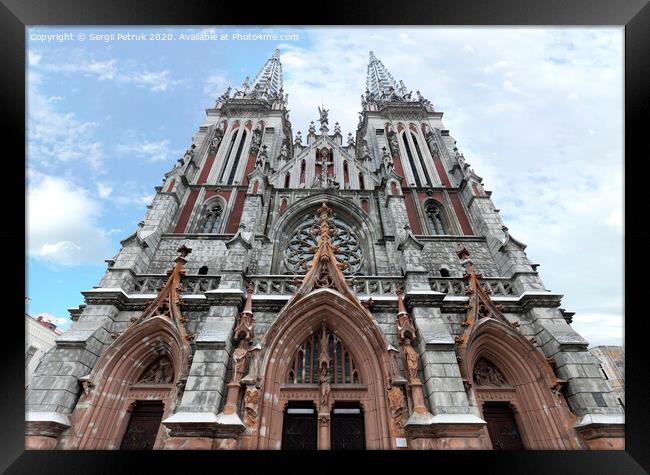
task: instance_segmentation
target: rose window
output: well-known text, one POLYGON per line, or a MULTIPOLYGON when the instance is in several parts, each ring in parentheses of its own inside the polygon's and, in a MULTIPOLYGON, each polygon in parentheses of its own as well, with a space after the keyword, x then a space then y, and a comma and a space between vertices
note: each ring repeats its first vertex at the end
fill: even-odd
MULTIPOLYGON (((317 246, 318 236, 312 232, 318 225, 318 219, 310 217, 299 224, 290 239, 284 254, 285 269, 287 274, 306 274, 305 263, 310 264, 315 254, 313 247, 317 246)), ((336 217, 333 217, 330 222, 330 226, 337 228, 337 234, 331 238, 334 248, 338 247, 336 257, 339 262, 346 262, 349 266, 342 271, 346 275, 356 275, 361 274, 363 253, 357 236, 348 225, 336 217)))

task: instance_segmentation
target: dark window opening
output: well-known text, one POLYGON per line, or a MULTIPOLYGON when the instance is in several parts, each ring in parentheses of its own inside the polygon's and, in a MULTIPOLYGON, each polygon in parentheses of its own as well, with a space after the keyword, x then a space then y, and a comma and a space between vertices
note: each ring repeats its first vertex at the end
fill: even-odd
POLYGON ((363 174, 360 173, 359 176, 359 185, 361 190, 365 190, 365 183, 363 174))
POLYGON ((599 407, 607 407, 606 401, 603 397, 602 393, 598 392, 591 392, 592 396, 598 408, 599 407))
POLYGON ((450 275, 449 270, 445 268, 441 268, 440 271, 440 276, 443 277, 449 277, 450 275))
POLYGON ((402 136, 408 159, 415 181, 417 187, 421 187, 421 183, 416 167, 413 156, 411 152, 410 145, 409 147, 407 136, 405 131, 402 136))
POLYGON ((198 275, 207 275, 208 273, 208 266, 202 266, 198 271, 198 275))
POLYGON ((230 157, 233 148, 239 131, 237 130, 232 132, 232 138, 227 152, 224 158, 225 163, 221 171, 220 176, 218 181, 221 182, 225 173, 227 166, 229 157, 230 157))
POLYGON ((425 177, 427 181, 427 183, 431 184, 432 182, 429 176, 428 170, 427 169, 425 165, 424 159, 420 149, 416 135, 412 132, 411 135, 417 154, 419 158, 420 164, 425 175, 425 177))
POLYGON ((234 159, 230 174, 228 181, 228 184, 232 184, 234 178, 237 171, 238 165, 242 151, 246 138, 246 131, 244 130, 238 147, 236 155, 234 159))
POLYGON ((285 188, 289 188, 290 184, 290 180, 291 176, 290 173, 287 173, 285 177, 285 181, 284 186, 285 188))

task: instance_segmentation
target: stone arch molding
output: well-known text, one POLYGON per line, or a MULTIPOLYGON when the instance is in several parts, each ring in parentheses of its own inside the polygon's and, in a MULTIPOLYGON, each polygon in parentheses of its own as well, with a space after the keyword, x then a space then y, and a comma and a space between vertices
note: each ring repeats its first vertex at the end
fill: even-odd
POLYGON ((89 375, 81 380, 84 390, 71 417, 71 427, 68 435, 61 439, 61 448, 78 449, 118 449, 130 416, 131 406, 135 399, 160 399, 165 404, 163 418, 172 414, 173 405, 177 403, 176 385, 186 377, 190 347, 173 322, 163 316, 154 316, 130 327, 123 333, 103 352, 94 368, 89 375), (167 357, 173 366, 172 383, 143 388, 133 396, 132 391, 151 364, 161 357, 167 357))
POLYGON ((323 324, 346 345, 351 352, 365 387, 361 403, 364 410, 367 447, 371 449, 394 449, 390 435, 390 420, 386 392, 387 385, 390 380, 390 356, 387 351, 389 344, 372 315, 357 302, 351 304, 350 299, 334 289, 321 288, 294 302, 290 301, 280 313, 261 341, 261 345, 264 350, 261 367, 261 388, 262 395, 258 421, 254 431, 253 442, 258 449, 279 449, 281 444, 284 404, 282 388, 297 349, 309 335, 318 331, 323 324))
MULTIPOLYGON (((573 428, 576 417, 572 414, 562 396, 557 392, 558 382, 553 371, 540 351, 515 329, 495 319, 487 318, 479 321, 467 341, 466 350, 467 374, 472 377, 476 363, 483 358, 493 364, 504 376, 512 393, 509 397, 504 395, 513 407, 525 446, 529 449, 581 449, 585 447, 573 428)), ((492 390, 483 390, 472 386, 474 400, 490 400, 496 392, 492 390)))
MULTIPOLYGON (((371 221, 368 215, 355 203, 347 199, 332 195, 319 193, 296 201, 286 208, 272 226, 269 233, 270 238, 273 242, 286 244, 287 236, 299 222, 304 217, 314 211, 325 201, 335 210, 337 215, 353 226, 356 226, 362 234, 358 236, 363 247, 364 257, 364 264, 363 268, 367 270, 368 275, 374 275, 376 271, 376 262, 373 243, 380 234, 376 224, 371 221)), ((280 268, 285 245, 276 246, 272 262, 272 269, 276 273, 280 268)))

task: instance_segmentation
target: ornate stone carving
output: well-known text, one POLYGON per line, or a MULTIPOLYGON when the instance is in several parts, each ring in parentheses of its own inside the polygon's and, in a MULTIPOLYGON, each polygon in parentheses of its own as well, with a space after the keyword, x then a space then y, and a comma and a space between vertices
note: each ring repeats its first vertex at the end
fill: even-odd
POLYGON ((143 374, 137 383, 166 384, 172 383, 173 378, 173 367, 171 362, 167 356, 163 356, 151 364, 143 374))
MULTIPOLYGON (((299 224, 290 239, 284 254, 284 263, 288 273, 299 274, 305 274, 305 265, 313 259, 317 242, 317 236, 313 234, 315 219, 308 218, 299 224)), ((330 222, 338 230, 332 238, 332 244, 338 261, 347 263, 348 267, 342 271, 346 275, 356 275, 361 272, 363 261, 363 252, 358 237, 346 223, 334 216, 330 222)))
POLYGON ((394 386, 387 390, 387 395, 392 418, 394 423, 396 427, 401 428, 403 424, 404 410, 405 400, 403 392, 401 388, 394 386))
POLYGON ((258 412, 257 414, 259 400, 260 396, 260 392, 258 388, 254 386, 247 387, 244 397, 244 423, 249 427, 253 427, 257 422, 258 412))
POLYGON ((260 148, 262 137, 262 130, 259 123, 256 128, 253 130, 250 148, 250 154, 256 155, 260 148))
POLYGON ((501 372, 491 363, 482 357, 474 367, 473 373, 474 381, 477 386, 493 386, 502 387, 508 384, 501 372))

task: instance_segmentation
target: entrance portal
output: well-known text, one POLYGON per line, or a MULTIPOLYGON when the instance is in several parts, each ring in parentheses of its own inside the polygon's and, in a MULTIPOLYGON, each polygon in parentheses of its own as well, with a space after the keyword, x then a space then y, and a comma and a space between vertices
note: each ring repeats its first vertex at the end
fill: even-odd
POLYGON ((317 450, 317 417, 315 408, 311 405, 289 403, 285 412, 283 422, 282 445, 282 450, 317 450))
POLYGON ((358 404, 353 406, 335 406, 331 418, 331 448, 335 450, 361 450, 365 449, 365 433, 364 416, 358 404))
POLYGON ((156 438, 163 416, 164 407, 162 401, 137 401, 130 418, 120 449, 123 450, 149 450, 153 448, 156 438))
POLYGON ((494 450, 523 450, 525 449, 519 432, 511 406, 508 402, 498 402, 486 401, 483 405, 483 416, 486 422, 489 435, 494 450))

